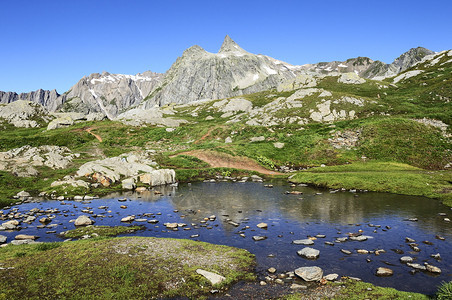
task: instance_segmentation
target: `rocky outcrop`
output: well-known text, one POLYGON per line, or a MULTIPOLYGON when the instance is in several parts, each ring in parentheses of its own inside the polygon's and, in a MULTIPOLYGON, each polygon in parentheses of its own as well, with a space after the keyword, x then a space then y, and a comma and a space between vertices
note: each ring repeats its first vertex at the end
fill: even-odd
POLYGON ((147 152, 134 152, 115 157, 107 158, 106 159, 93 161, 86 163, 80 167, 75 176, 81 177, 83 176, 88 177, 104 186, 108 186, 124 178, 122 181, 124 189, 134 189, 135 179, 139 177, 142 182, 153 186, 158 185, 162 185, 175 182, 175 174, 174 170, 166 169, 157 169, 158 165, 152 160, 151 152, 145 151, 147 152))
POLYGON ((22 147, 13 149, 5 152, 0 152, 0 170, 8 171, 13 173, 17 176, 26 177, 39 175, 35 167, 44 166, 54 169, 62 169, 67 168, 72 161, 72 159, 80 155, 72 153, 69 148, 65 147, 54 146, 44 145, 46 146, 32 147, 27 145, 22 147))
POLYGON ((188 123, 186 120, 173 118, 167 116, 175 114, 175 112, 169 108, 166 109, 157 107, 152 108, 148 109, 137 108, 131 109, 117 116, 115 119, 116 120, 128 125, 136 126, 145 125, 143 124, 152 125, 160 125, 168 127, 177 127, 184 123, 188 123))
POLYGON ((23 127, 27 128, 34 127, 39 127, 43 124, 48 122, 52 118, 48 115, 48 111, 38 103, 23 100, 19 100, 5 105, 0 105, 0 120, 2 119, 16 127, 23 127))
POLYGON ((60 101, 62 100, 56 90, 45 90, 39 89, 39 90, 27 93, 22 93, 18 94, 14 92, 4 92, 0 91, 0 104, 6 104, 20 100, 24 100, 40 104, 45 107, 50 111, 54 111, 61 103, 60 101))

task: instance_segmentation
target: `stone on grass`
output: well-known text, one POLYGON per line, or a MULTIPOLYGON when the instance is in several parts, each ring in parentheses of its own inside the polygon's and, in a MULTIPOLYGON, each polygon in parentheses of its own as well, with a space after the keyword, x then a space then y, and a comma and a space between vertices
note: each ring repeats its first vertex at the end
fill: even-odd
POLYGON ((333 281, 337 279, 339 275, 335 273, 331 273, 333 274, 329 274, 323 277, 324 279, 329 281, 333 281))
POLYGON ((203 276, 210 281, 212 285, 214 285, 220 283, 226 279, 225 277, 218 274, 200 269, 197 269, 196 272, 197 273, 203 276))
POLYGON ((296 275, 306 281, 318 281, 322 278, 323 274, 323 270, 320 268, 316 266, 311 266, 313 267, 301 267, 297 269, 294 271, 295 275, 296 275))

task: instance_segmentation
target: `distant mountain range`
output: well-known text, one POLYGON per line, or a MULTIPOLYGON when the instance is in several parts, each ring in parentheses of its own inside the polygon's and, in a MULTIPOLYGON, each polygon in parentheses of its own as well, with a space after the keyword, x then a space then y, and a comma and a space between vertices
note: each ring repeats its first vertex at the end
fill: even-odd
POLYGON ((332 75, 352 72, 361 77, 379 80, 397 75, 436 52, 420 47, 411 49, 400 56, 393 63, 388 64, 365 57, 352 58, 345 61, 322 62, 314 64, 295 66, 264 55, 255 55, 244 50, 227 35, 218 53, 209 53, 199 46, 193 46, 183 52, 182 56, 177 59, 165 74, 155 73, 148 71, 134 75, 111 74, 106 72, 101 74, 95 73, 81 79, 68 91, 60 96, 55 90, 49 91, 39 90, 34 92, 18 94, 13 92, 0 92, 0 104, 10 103, 19 100, 26 100, 39 103, 51 111, 91 113, 102 113, 111 119, 130 108, 138 107, 144 109, 160 106, 170 103, 182 104, 204 99, 218 99, 263 91, 275 88, 282 83, 304 74, 313 75, 332 75))

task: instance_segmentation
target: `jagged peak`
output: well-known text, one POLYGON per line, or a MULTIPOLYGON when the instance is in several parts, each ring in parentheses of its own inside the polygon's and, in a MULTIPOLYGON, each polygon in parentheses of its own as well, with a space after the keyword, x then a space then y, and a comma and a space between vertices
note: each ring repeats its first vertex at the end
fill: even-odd
POLYGON ((220 49, 218 53, 239 52, 237 53, 247 53, 246 51, 239 46, 236 42, 231 39, 229 35, 226 35, 226 36, 220 49))
POLYGON ((198 54, 206 53, 206 52, 203 48, 198 45, 194 45, 187 49, 183 52, 183 56, 190 56, 198 54))

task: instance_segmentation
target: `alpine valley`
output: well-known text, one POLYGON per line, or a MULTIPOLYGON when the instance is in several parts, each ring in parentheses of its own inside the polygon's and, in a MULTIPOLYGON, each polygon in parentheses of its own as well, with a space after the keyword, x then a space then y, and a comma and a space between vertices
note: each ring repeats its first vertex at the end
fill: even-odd
MULTIPOLYGON (((452 207, 452 50, 436 52, 421 47, 410 49, 388 64, 365 57, 351 58, 345 61, 322 62, 303 65, 293 65, 265 55, 248 53, 227 35, 218 53, 210 53, 196 45, 186 49, 164 74, 147 71, 134 75, 95 73, 82 78, 64 93, 40 90, 28 93, 0 92, 0 203, 6 212, 0 211, 4 230, 16 230, 15 219, 35 217, 33 212, 18 213, 19 206, 41 199, 67 201, 89 201, 111 193, 159 192, 154 187, 192 182, 247 181, 289 181, 296 189, 300 185, 327 189, 333 194, 339 191, 367 191, 426 197, 444 207, 452 207)), ((249 274, 239 274, 237 269, 227 269, 227 283, 249 278, 249 274)), ((171 294, 170 289, 159 285, 155 290, 169 291, 152 297, 187 296, 181 287, 179 294, 171 294)), ((35 213, 50 218, 39 222, 46 226, 57 212, 39 209, 35 213)), ((164 223, 170 233, 184 226, 174 222, 164 223)), ((29 254, 25 250, 9 256, 26 260, 29 254)), ((129 257, 141 251, 141 242, 134 240, 135 245, 129 257)), ((134 212, 120 221, 131 223, 138 217, 134 212)), ((206 295, 210 290, 203 285, 202 290, 188 296, 206 295)), ((265 271, 273 283, 284 280, 265 271)), ((60 247, 69 253, 83 253, 66 246, 60 247)), ((227 212, 228 225, 239 226, 227 212)), ((249 264, 249 256, 240 252, 241 258, 249 264)), ((291 190, 288 195, 302 195, 301 191, 291 190)), ((93 217, 91 207, 81 211, 93 217)), ((126 232, 137 231, 140 227, 127 227, 126 232)), ((211 215, 204 222, 214 222, 217 218, 211 215)), ((91 225, 86 219, 77 219, 83 225, 91 225)), ((121 209, 133 206, 132 202, 126 202, 121 209)), ((442 221, 450 222, 447 215, 441 215, 442 221)), ((89 247, 87 242, 74 247, 89 247)), ((263 223, 258 229, 267 228, 267 224, 263 223)), ((188 250, 198 247, 187 245, 188 250)))

